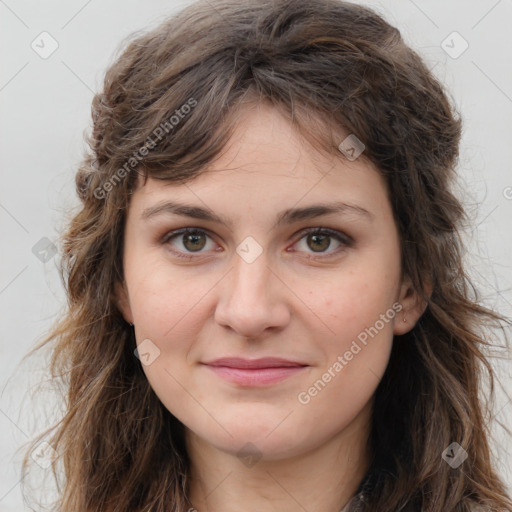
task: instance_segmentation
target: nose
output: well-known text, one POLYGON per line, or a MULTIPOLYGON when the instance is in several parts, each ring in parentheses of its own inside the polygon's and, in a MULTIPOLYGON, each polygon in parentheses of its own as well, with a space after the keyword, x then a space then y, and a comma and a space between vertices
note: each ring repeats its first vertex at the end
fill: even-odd
POLYGON ((270 266, 265 251, 256 260, 249 263, 236 253, 233 258, 233 267, 222 281, 219 290, 220 295, 215 312, 215 319, 217 324, 232 330, 242 337, 253 338, 261 337, 266 330, 282 329, 289 321, 291 316, 287 298, 293 293, 270 266))

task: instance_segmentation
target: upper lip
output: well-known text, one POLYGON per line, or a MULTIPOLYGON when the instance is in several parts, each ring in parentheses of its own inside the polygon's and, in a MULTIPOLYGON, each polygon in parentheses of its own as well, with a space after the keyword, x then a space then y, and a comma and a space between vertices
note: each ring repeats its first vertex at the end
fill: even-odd
POLYGON ((235 357, 225 357, 202 363, 211 366, 221 366, 226 367, 248 369, 282 367, 296 367, 307 366, 306 364, 281 358, 267 357, 256 359, 247 359, 235 357))

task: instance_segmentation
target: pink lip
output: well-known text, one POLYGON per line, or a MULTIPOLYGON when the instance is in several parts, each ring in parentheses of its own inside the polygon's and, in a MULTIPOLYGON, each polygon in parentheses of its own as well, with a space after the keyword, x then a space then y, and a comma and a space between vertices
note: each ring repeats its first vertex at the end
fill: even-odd
POLYGON ((204 364, 220 377, 233 383, 244 386, 261 386, 276 383, 294 375, 309 365, 280 358, 263 358, 251 360, 240 358, 221 358, 204 364))

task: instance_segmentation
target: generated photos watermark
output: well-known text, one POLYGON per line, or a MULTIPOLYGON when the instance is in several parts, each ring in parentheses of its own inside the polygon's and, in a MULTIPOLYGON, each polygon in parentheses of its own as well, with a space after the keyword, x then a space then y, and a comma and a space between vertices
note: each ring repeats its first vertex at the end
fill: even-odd
POLYGON ((368 337, 373 339, 403 308, 402 304, 396 302, 383 314, 381 314, 379 319, 370 327, 365 329, 358 334, 357 340, 353 340, 349 348, 343 354, 338 356, 335 362, 306 390, 299 393, 297 397, 300 404, 306 405, 324 389, 330 381, 338 375, 349 363, 368 343, 368 337))
POLYGON ((107 180, 100 186, 94 190, 93 195, 98 199, 105 199, 108 193, 132 171, 133 171, 149 152, 156 147, 158 143, 178 125, 191 111, 197 105, 197 101, 191 97, 165 121, 158 126, 146 140, 145 144, 136 151, 127 160, 124 165, 120 168, 107 180))

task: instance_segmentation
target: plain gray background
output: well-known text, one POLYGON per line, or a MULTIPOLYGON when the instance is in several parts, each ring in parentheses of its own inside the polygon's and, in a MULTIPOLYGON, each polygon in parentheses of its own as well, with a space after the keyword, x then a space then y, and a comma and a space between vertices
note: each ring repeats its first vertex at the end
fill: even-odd
MULTIPOLYGON (((67 212, 77 204, 74 194, 74 173, 84 150, 83 134, 90 124, 90 105, 94 92, 100 88, 104 72, 124 37, 137 30, 156 25, 162 18, 188 3, 169 0, 66 0, 0 0, 0 103, 1 107, 0 126, 1 183, 0 192, 1 259, 0 272, 0 310, 2 314, 0 356, 0 512, 28 510, 21 501, 19 465, 21 453, 15 450, 45 424, 43 413, 46 405, 56 414, 62 404, 32 402, 29 394, 31 387, 41 379, 45 363, 40 357, 20 365, 20 360, 56 319, 65 304, 63 289, 57 272, 58 254, 53 256, 52 245, 65 223, 67 212), (51 55, 52 45, 59 45, 51 55)), ((355 2, 373 7, 400 30, 406 41, 422 55, 433 72, 446 84, 464 120, 464 131, 459 169, 466 203, 475 220, 474 228, 468 235, 470 271, 482 294, 483 302, 512 317, 512 235, 512 142, 512 0, 432 1, 393 0, 388 2, 355 2)), ((495 361, 499 379, 493 417, 507 425, 512 426, 512 383, 510 354, 497 350, 505 359, 495 361)), ((494 444, 500 471, 512 488, 512 443, 497 426, 494 444)))

